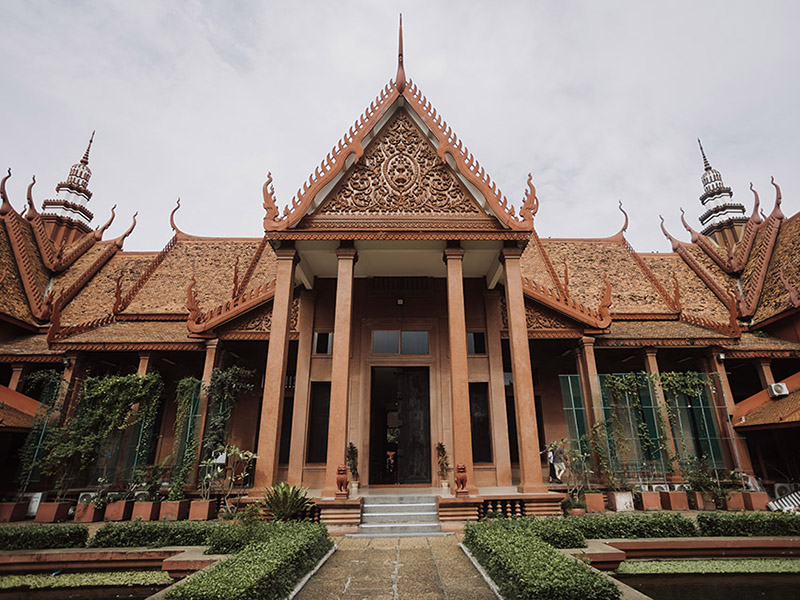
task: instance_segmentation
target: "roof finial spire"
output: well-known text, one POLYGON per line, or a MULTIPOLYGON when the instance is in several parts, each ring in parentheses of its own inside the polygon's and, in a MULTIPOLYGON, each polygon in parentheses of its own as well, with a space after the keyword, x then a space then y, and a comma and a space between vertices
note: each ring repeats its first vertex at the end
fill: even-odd
POLYGON ((90 149, 93 142, 94 134, 95 136, 95 131, 93 130, 92 134, 89 141, 87 148, 80 162, 80 163, 84 165, 88 165, 90 149))
POLYGON ((406 80, 403 62, 403 40, 402 17, 402 12, 399 19, 399 33, 398 56, 398 63, 397 72, 395 80, 396 86, 401 95, 406 85, 406 80))
POLYGON ((704 150, 700 139, 698 138, 698 142, 704 164, 704 167, 706 171, 710 171, 712 167, 711 166, 704 152, 704 150))

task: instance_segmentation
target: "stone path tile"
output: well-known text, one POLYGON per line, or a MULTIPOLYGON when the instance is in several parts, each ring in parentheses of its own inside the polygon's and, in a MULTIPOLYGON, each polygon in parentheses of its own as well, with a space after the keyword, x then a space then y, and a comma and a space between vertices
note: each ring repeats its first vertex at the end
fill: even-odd
POLYGON ((344 538, 337 540, 339 548, 298 594, 296 600, 494 600, 494 594, 458 546, 459 540, 455 535, 442 537, 384 538, 344 538))

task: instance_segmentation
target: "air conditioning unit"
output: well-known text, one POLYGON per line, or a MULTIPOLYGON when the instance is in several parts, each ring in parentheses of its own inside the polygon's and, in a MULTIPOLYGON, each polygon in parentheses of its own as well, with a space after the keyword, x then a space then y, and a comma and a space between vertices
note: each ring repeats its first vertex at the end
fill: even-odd
POLYGON ((134 494, 134 501, 138 502, 141 501, 149 501, 150 499, 149 493, 145 491, 139 491, 134 494))
POLYGON ((78 504, 87 504, 91 503, 94 499, 96 495, 94 492, 81 492, 78 497, 78 504))
POLYGON ((660 492, 662 491, 666 492, 670 491, 670 486, 667 484, 655 484, 651 486, 652 491, 656 492, 660 492))
POLYGON ((790 494, 794 491, 794 485, 787 483, 776 483, 774 487, 774 495, 776 499, 781 498, 790 494))
POLYGON ((685 491, 690 491, 690 487, 686 484, 673 484, 672 486, 672 490, 680 492, 685 491))
POLYGON ((35 517, 37 513, 40 503, 44 500, 44 496, 43 492, 34 492, 32 493, 26 493, 22 495, 22 497, 29 500, 27 515, 29 517, 35 517))
POLYGON ((771 399, 776 399, 788 396, 789 392, 787 385, 784 383, 776 383, 768 385, 768 392, 771 399))

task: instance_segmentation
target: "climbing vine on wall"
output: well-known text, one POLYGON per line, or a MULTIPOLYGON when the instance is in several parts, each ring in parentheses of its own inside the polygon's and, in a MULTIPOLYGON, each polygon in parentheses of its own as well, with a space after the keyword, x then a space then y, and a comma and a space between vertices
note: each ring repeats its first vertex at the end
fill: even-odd
POLYGON ((202 458, 207 458, 226 445, 227 430, 232 412, 240 395, 253 389, 251 381, 253 371, 245 369, 236 364, 226 369, 214 368, 208 388, 208 419, 206 425, 202 451, 202 458))
POLYGON ((175 456, 175 461, 170 482, 170 490, 167 500, 174 501, 184 499, 184 488, 188 481, 189 474, 194 464, 197 445, 196 421, 194 417, 196 412, 202 385, 201 381, 192 376, 181 379, 178 383, 176 396, 177 410, 175 419, 173 456, 175 456))

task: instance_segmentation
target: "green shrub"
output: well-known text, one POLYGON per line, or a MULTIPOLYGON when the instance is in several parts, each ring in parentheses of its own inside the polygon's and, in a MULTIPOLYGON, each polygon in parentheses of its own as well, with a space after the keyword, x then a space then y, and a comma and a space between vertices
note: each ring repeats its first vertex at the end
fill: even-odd
POLYGON ((56 589, 109 586, 110 587, 167 586, 174 582, 166 571, 121 571, 119 572, 98 572, 78 573, 3 575, 0 579, 0 589, 18 588, 41 589, 56 589))
POLYGON ((563 520, 570 523, 582 532, 586 539, 644 538, 679 537, 693 537, 698 535, 697 528, 692 520, 679 514, 663 513, 657 513, 652 515, 632 514, 606 515, 586 515, 579 517, 567 517, 563 520))
POLYGON ((240 551, 253 542, 261 542, 268 541, 275 534, 282 531, 289 523, 268 523, 262 522, 248 525, 240 524, 232 524, 228 526, 216 528, 209 534, 207 554, 232 554, 240 551))
POLYGON ((313 568, 333 545, 324 525, 309 523, 291 523, 274 529, 269 541, 253 543, 234 556, 218 564, 209 571, 201 572, 181 586, 171 589, 166 596, 168 600, 223 600, 243 598, 250 600, 261 600, 285 598, 300 578, 313 568))
POLYGON ((75 524, 58 525, 54 524, 35 524, 29 525, 8 526, 0 528, 0 550, 52 549, 57 548, 76 548, 85 546, 88 536, 88 529, 85 525, 75 524))
POLYGON ((800 536, 800 515, 787 513, 767 513, 763 512, 745 513, 737 513, 716 512, 712 513, 702 513, 697 516, 697 521, 701 534, 705 536, 800 536))
POLYGON ((466 524, 464 543, 486 570, 498 586, 502 595, 509 600, 550 600, 554 598, 561 600, 615 600, 621 597, 620 590, 614 583, 578 560, 563 555, 529 531, 530 525, 518 525, 500 520, 466 524))
POLYGON ((146 547, 181 546, 205 546, 209 544, 209 539, 212 532, 217 529, 230 526, 219 522, 189 521, 166 522, 149 522, 138 520, 127 522, 108 522, 98 530, 90 541, 89 547, 146 547))
POLYGON ((279 521, 299 520, 303 518, 304 512, 314 504, 308 497, 306 489, 296 485, 289 485, 284 482, 280 482, 264 490, 262 503, 274 520, 279 521))
POLYGON ((548 517, 546 518, 528 518, 506 521, 510 527, 519 529, 536 536, 556 548, 581 548, 586 547, 585 537, 581 531, 574 523, 558 517, 548 517))

